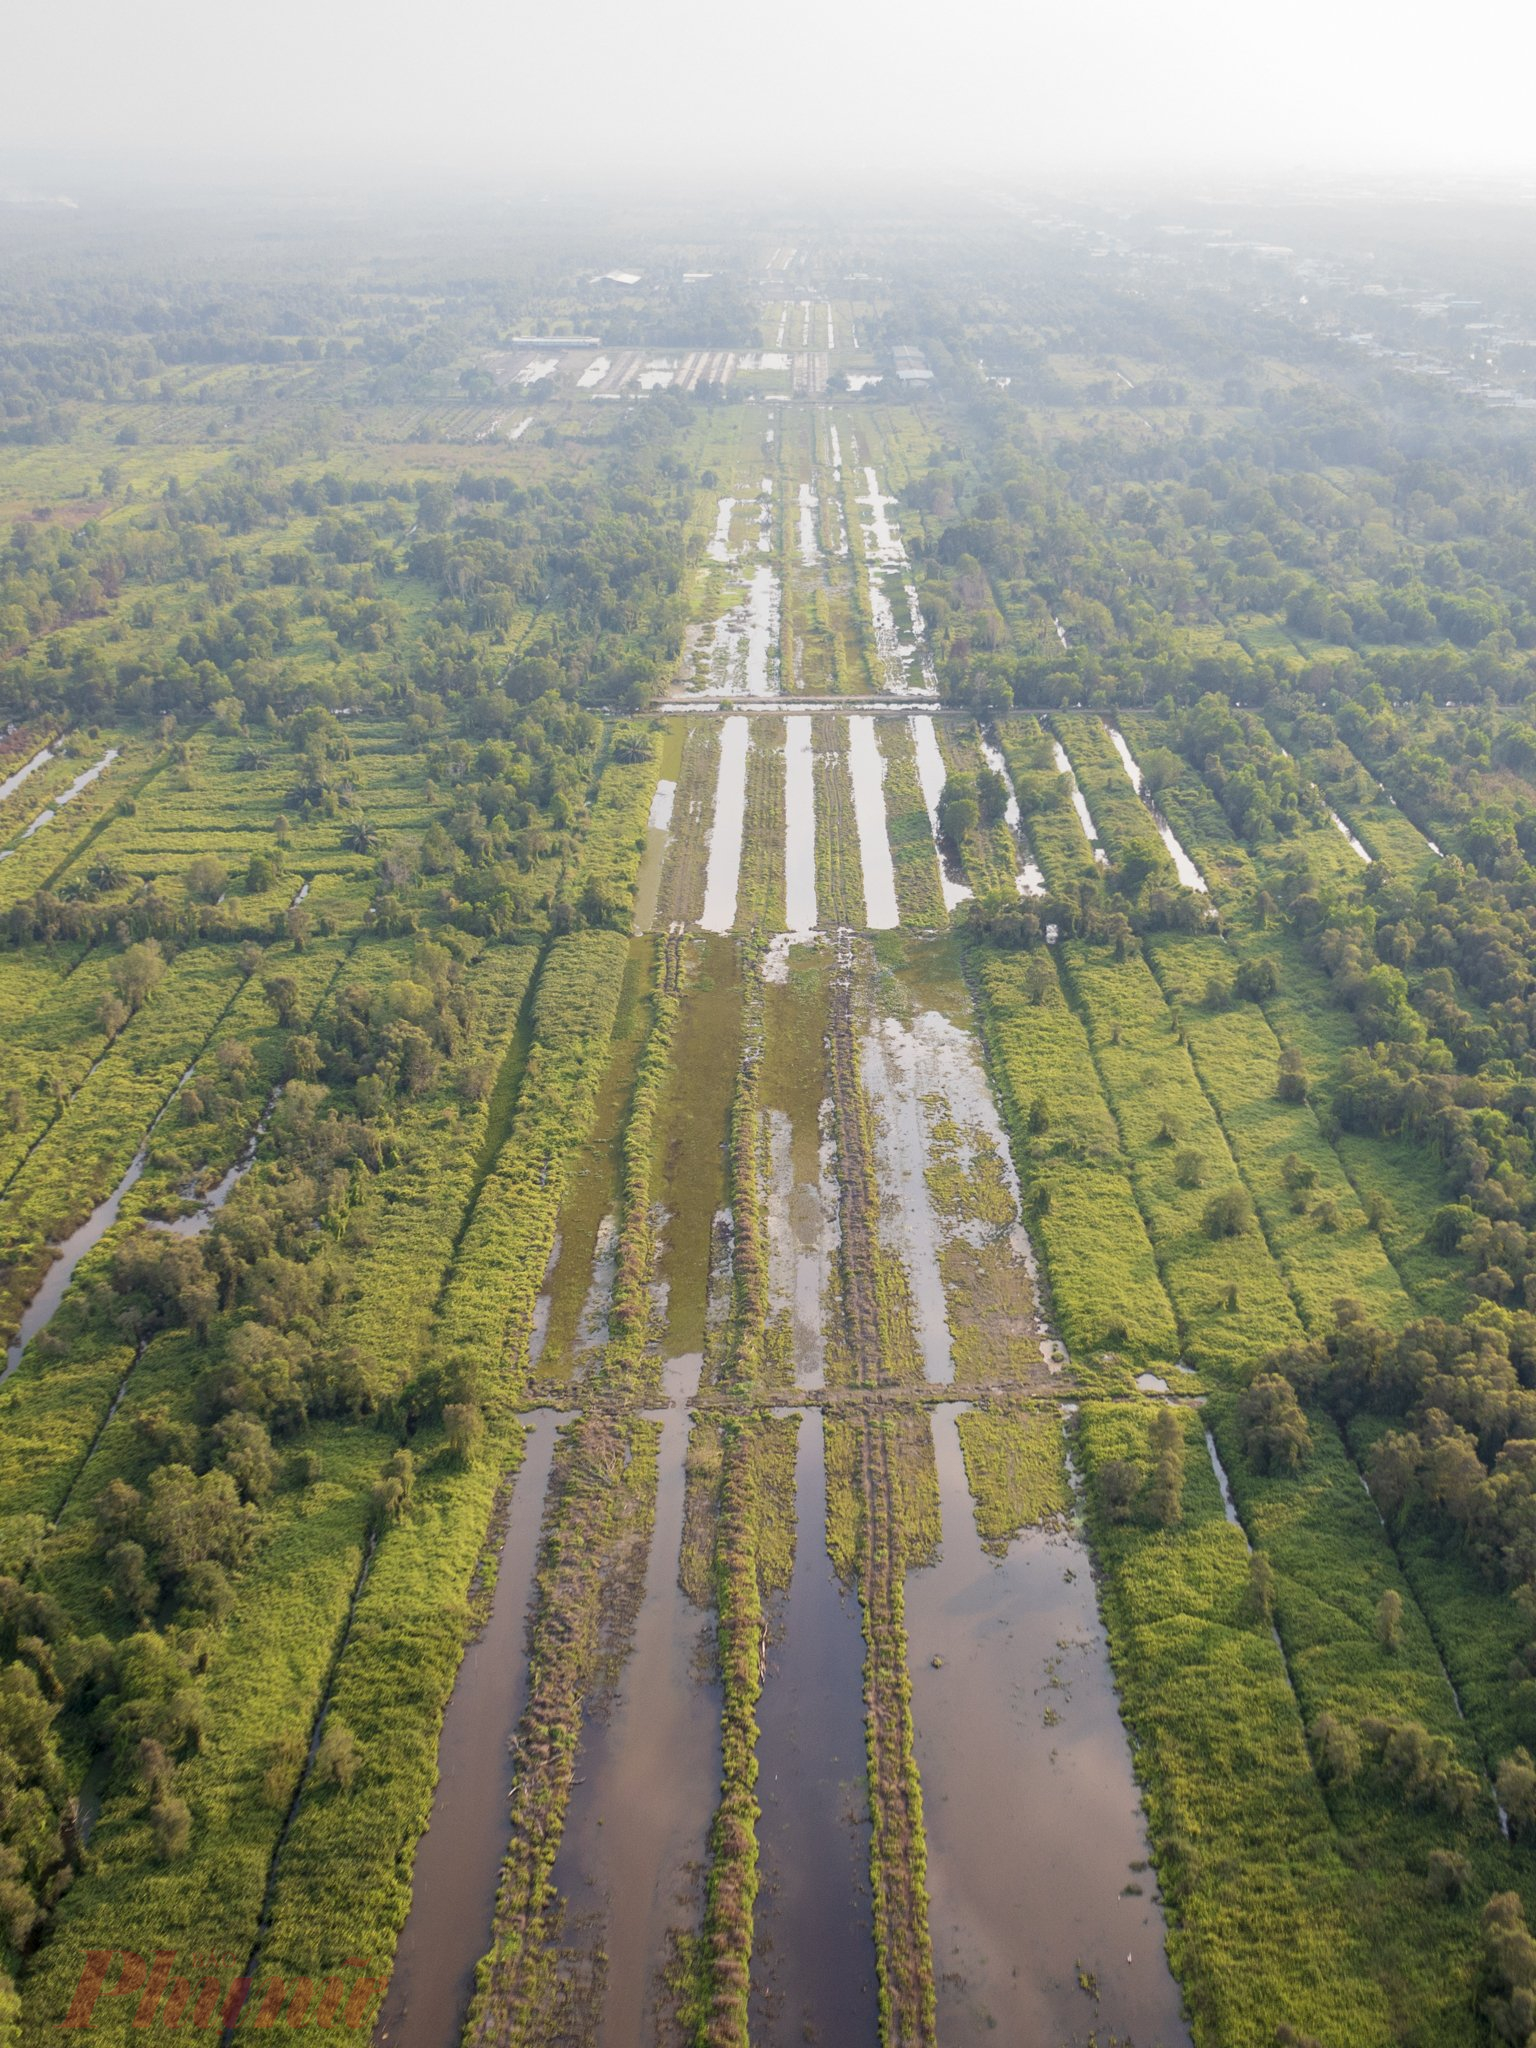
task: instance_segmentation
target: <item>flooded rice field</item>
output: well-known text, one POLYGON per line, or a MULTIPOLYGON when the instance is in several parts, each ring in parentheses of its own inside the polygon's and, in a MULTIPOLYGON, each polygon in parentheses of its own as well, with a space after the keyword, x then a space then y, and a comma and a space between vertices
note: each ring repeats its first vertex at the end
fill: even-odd
POLYGON ((825 1540, 826 1479, 823 1416, 813 1409, 800 1414, 795 1469, 796 1548, 790 1591, 771 1616, 766 1673, 759 1705, 758 1782, 761 1883, 752 1961, 751 2039, 762 2048, 797 2048, 808 2041, 834 2048, 873 2048, 878 2036, 875 1959, 869 1889, 869 1841, 862 1690, 864 1647, 858 1602, 833 1571, 825 1540))
POLYGON ((375 2042, 406 2048, 457 2048, 474 1983, 476 1963, 490 1945, 492 1909, 507 1837, 507 1803, 512 1783, 512 1739, 526 1699, 526 1634, 545 1496, 557 1429, 567 1417, 543 1410, 530 1416, 524 1456, 512 1487, 488 1618, 466 1651, 443 1722, 438 1747, 438 1781, 428 1826, 416 1850, 411 1906, 396 1954, 394 1971, 375 2031, 375 2042))
POLYGON ((1091 1561, 1082 1540, 1067 1526, 1025 1529, 994 1559, 978 1537, 953 1404, 931 1411, 942 1520, 942 1556, 907 1579, 906 1604, 917 1757, 923 1784, 939 2039, 949 2048, 989 2042, 1135 2041, 1137 2048, 1170 2048, 1189 2039, 1167 1957, 1139 1801, 1095 1600, 1091 1561))

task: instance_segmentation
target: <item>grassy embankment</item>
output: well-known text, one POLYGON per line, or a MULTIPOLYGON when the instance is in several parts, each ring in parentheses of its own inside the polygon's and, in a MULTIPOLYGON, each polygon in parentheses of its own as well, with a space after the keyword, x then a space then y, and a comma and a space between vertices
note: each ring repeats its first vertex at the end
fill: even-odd
POLYGON ((1056 1406, 992 1401, 961 1414, 956 1421, 979 1538, 988 1553, 1002 1557, 1018 1533, 1068 1514, 1071 1504, 1060 1412, 1056 1406))
MULTIPOLYGON (((934 2038, 934 1984, 928 1927, 922 1801, 914 1754, 904 1608, 904 1578, 923 1519, 913 1515, 902 1444, 920 1431, 931 1472, 932 1450, 925 1414, 877 1412, 863 1406, 852 1417, 828 1419, 828 1466, 844 1473, 846 1522, 832 1515, 828 1540, 840 1569, 857 1577, 865 1637, 866 1734, 872 1827, 871 1874, 882 2036, 887 2042, 928 2043, 934 2038)), ((867 1104, 860 1081, 853 1011, 853 962, 841 959, 830 990, 830 1073, 840 1190, 837 1344, 829 1342, 828 1377, 871 1388, 918 1379, 920 1372, 904 1272, 878 1241, 879 1198, 867 1104)))
POLYGON ((887 831, 895 877, 897 897, 903 927, 940 928, 948 922, 931 824, 918 778, 914 743, 908 722, 882 718, 875 722, 876 741, 885 764, 884 789, 887 831))
POLYGON ((1164 1364, 1178 1355, 1179 1332, 1132 1186, 1130 1167, 1097 1077, 1082 1023, 1062 993, 1051 954, 1006 955, 978 946, 971 955, 980 1024, 1024 1195, 1030 1232, 1047 1265, 1056 1322, 1080 1375, 1108 1352, 1136 1367, 1164 1364))
POLYGON ((816 884, 819 920, 824 927, 863 928, 866 914, 857 825, 846 753, 846 721, 829 716, 813 718, 816 884))
MULTIPOLYGON (((397 1429, 328 1422, 310 1427, 308 1446, 319 1458, 319 1477, 273 1496, 257 1550, 236 1581, 234 1610, 214 1632, 198 1687, 209 1726, 201 1751, 180 1767, 177 1785, 191 1812, 189 1851, 169 1864, 152 1857, 142 1792, 126 1778, 111 1781, 93 1844, 90 1878, 73 1889, 28 1984, 28 2005, 41 2026, 61 2009, 87 1948, 215 1945, 242 1959, 252 1945, 285 1805, 284 1785, 268 1777, 276 1754, 300 1756, 319 1710, 357 1586, 372 1516, 372 1484, 398 1438, 397 1429)), ((399 1315, 403 1273, 430 1299, 447 1265, 475 1172, 481 1132, 478 1118, 443 1118, 443 1090, 412 1112, 402 1133, 408 1166, 387 1187, 366 1186, 356 1220, 370 1231, 376 1253, 343 1320, 360 1350, 366 1341, 379 1395, 386 1398, 420 1359, 416 1319, 399 1315)), ((72 1496, 47 1567, 47 1583, 86 1627, 122 1628, 98 1603, 100 1567, 95 1563, 94 1504, 109 1479, 141 1482, 155 1436, 142 1434, 149 1416, 177 1425, 195 1414, 200 1363, 193 1343, 182 1337, 148 1353, 72 1496)), ((487 993, 514 994, 527 960, 499 948, 488 955, 487 993)), ((487 1000, 479 1010, 488 1045, 507 1044, 517 1007, 487 1000)), ((322 1974, 353 1949, 322 1958, 322 1974)))

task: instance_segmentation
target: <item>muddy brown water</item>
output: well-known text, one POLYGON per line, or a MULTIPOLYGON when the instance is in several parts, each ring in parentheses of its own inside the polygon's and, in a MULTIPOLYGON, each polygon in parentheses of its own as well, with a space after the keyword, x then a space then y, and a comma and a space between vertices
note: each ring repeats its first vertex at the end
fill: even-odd
POLYGON ((584 1720, 566 1826, 551 1881, 566 1904, 564 1945, 577 1947, 586 1933, 607 1960, 598 2048, 652 2048, 659 2035, 660 1979, 675 1931, 696 1931, 701 1919, 708 1836, 721 1781, 720 1690, 714 1678, 710 1619, 689 1602, 678 1581, 690 1415, 678 1407, 662 1417, 654 1531, 634 1640, 611 1712, 584 1720))
POLYGON ((958 1403, 932 1410, 944 1538, 940 1561, 907 1577, 906 1606, 917 1757, 923 1788, 939 2037, 948 2048, 991 2042, 1055 2044, 1093 2039, 1164 2048, 1190 2041, 1170 1969, 1127 1739, 1120 1721, 1086 1547, 1072 1532, 1026 1530, 998 1562, 981 1550, 956 1425, 958 1403))
POLYGON ((489 1617, 465 1654, 443 1722, 438 1749, 438 1779, 429 1824, 417 1847, 410 1907, 373 2040, 406 2048, 457 2048, 474 1985, 476 1964, 491 1946, 493 1909, 508 1835, 508 1805, 513 1775, 511 1741, 526 1701, 526 1634, 547 1483, 557 1431, 566 1416, 541 1410, 531 1417, 523 1461, 514 1481, 489 1617))
POLYGON ((879 2026, 869 1878, 869 1823, 862 1699, 864 1647, 858 1603, 833 1572, 825 1541, 825 1459, 822 1415, 816 1411, 801 1412, 796 1457, 796 1553, 788 1597, 773 1622, 766 1677, 758 1707, 760 1880, 751 1975, 751 2037, 758 2048, 788 2048, 811 2041, 842 2048, 878 2042, 879 2026))

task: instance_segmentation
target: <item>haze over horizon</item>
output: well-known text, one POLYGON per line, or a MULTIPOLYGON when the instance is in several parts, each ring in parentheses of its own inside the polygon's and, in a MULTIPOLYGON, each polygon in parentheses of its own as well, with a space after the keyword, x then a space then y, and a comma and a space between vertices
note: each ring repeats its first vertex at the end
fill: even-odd
POLYGON ((1519 177, 1536 172, 1524 84, 1536 52, 1536 12, 1509 8, 1453 39, 1424 4, 1315 0, 1244 14, 1200 0, 1155 11, 1113 0, 1089 13, 964 1, 939 12, 900 0, 880 14, 795 0, 761 16, 661 0, 640 16, 602 0, 576 14, 547 9, 523 17, 471 0, 427 16, 399 0, 197 8, 188 0, 150 0, 131 11, 88 0, 70 10, 28 10, 13 20, 0 124, 7 187, 54 183, 76 163, 109 180, 144 173, 290 191, 307 183, 388 189, 455 182, 501 194, 527 180, 580 187, 635 173, 718 192, 801 190, 825 178, 899 188, 1014 175, 1057 183, 1087 176, 1422 175, 1519 177))

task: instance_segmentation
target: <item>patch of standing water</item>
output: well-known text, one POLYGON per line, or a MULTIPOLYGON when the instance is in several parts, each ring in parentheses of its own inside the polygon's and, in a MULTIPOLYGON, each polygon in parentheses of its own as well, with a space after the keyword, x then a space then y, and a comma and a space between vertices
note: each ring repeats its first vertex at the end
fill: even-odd
MULTIPOLYGON (((1050 1325, 1035 1249, 1021 1220, 1021 1190, 1007 1139, 979 1053, 975 1030, 937 1009, 919 1009, 908 1023, 889 1017, 881 1023, 884 1040, 900 1073, 901 1086, 917 1098, 920 1115, 918 1127, 926 1199, 926 1170, 935 1153, 934 1125, 947 1118, 964 1134, 965 1154, 974 1168, 978 1138, 996 1160, 1013 1214, 1005 1232, 1010 1256, 1023 1268, 1035 1314, 1041 1356, 1051 1374, 1061 1371, 1066 1353, 1050 1325)), ((976 1216, 946 1220, 942 1234, 979 1248, 996 1237, 996 1226, 976 1216)))
POLYGON ((763 698, 775 694, 779 683, 773 672, 773 652, 777 637, 779 610, 779 582, 771 564, 760 564, 746 579, 740 601, 713 624, 708 651, 707 683, 718 690, 763 698))
POLYGON ((718 501, 715 530, 705 550, 710 559, 722 564, 733 560, 733 552, 730 545, 730 529, 733 512, 737 501, 731 497, 721 497, 718 501))
POLYGON ((816 1181, 802 1181, 795 1173, 792 1122, 786 1111, 767 1111, 770 1217, 768 1274, 771 1311, 790 1318, 796 1388, 809 1392, 825 1386, 824 1302, 836 1228, 837 1187, 827 1172, 828 1159, 818 1150, 820 1172, 816 1181))
POLYGON ((875 469, 865 466, 866 495, 854 501, 869 508, 870 519, 866 534, 870 558, 885 567, 896 567, 906 562, 906 551, 888 516, 888 508, 896 504, 897 499, 882 494, 875 469))
POLYGON ((955 1374, 939 1256, 941 1236, 926 1180, 927 1144, 921 1096, 934 1084, 921 1055, 924 1048, 919 1033, 890 1018, 881 1018, 861 1042, 860 1052, 865 1088, 870 1099, 881 1200, 881 1223, 886 1242, 901 1260, 911 1292, 914 1330, 923 1362, 924 1378, 931 1384, 951 1384, 955 1374))
POLYGON ((1031 855, 1023 832, 1021 814, 1015 787, 1003 753, 995 743, 984 735, 981 739, 981 749, 988 766, 1003 779, 1007 793, 1004 820, 1017 842, 1020 865, 1015 877, 1016 892, 1022 897, 1042 897, 1048 894, 1043 873, 1031 855))
POLYGON ((925 669, 922 682, 915 682, 911 674, 911 664, 918 651, 915 647, 902 641, 896 623, 894 610, 877 572, 871 572, 868 589, 876 657, 883 671, 883 691, 891 696, 909 696, 921 694, 929 686, 925 669))
POLYGON ((714 815, 710 833, 704 904, 699 923, 704 930, 727 934, 735 923, 744 821, 749 724, 745 715, 727 717, 721 730, 714 815))
POLYGON ((590 1354, 601 1349, 606 1339, 617 1268, 619 1235, 617 1216, 609 1211, 600 1219, 594 1243, 592 1273, 579 1317, 573 1348, 577 1354, 590 1354))
POLYGON ((848 764, 858 833, 865 900, 866 929, 896 929, 900 921, 893 862, 889 844, 883 786, 886 765, 875 739, 872 717, 855 714, 848 719, 848 764))
POLYGON ((1058 771, 1067 778, 1071 800, 1092 850, 1095 861, 1107 866, 1107 856, 1098 842, 1098 834, 1087 803, 1080 790, 1068 756, 1059 739, 1052 739, 1053 758, 1058 771))
POLYGON ((676 780, 665 779, 660 781, 653 796, 646 827, 646 844, 637 881, 634 926, 636 932, 648 932, 654 923, 677 789, 676 780))
POLYGON ((657 2019, 661 1976, 673 1931, 697 1927, 702 1909, 702 1873, 720 1776, 720 1693, 714 1679, 704 1680, 710 1622, 684 1595, 678 1580, 690 1414, 678 1406, 661 1416, 655 1522, 634 1641, 620 1677, 618 1699, 608 1716, 589 1714, 583 1721, 568 1817, 551 1881, 567 1904, 567 1923, 594 1923, 607 1967, 597 2048, 646 2048, 661 2037, 657 2019))
POLYGON ((948 2048, 1092 2038, 1172 2046, 1190 2039, 1165 1953, 1163 1921, 1157 1898, 1127 1889, 1148 1863, 1144 1824, 1095 1599, 1091 1556, 1076 1532, 1060 1528, 1025 1530, 995 1562, 978 1539, 957 1428, 962 1406, 943 1403, 932 1410, 942 1523, 941 1560, 907 1577, 906 1611, 916 1755, 923 1786, 939 2035, 948 2048), (1080 1971, 1094 1982, 1092 2003, 1079 1982, 1080 1971))
POLYGON ((670 827, 678 784, 672 778, 659 781, 650 806, 647 823, 648 829, 653 830, 667 831, 670 827))
POLYGON ((501 1542, 489 1616, 466 1650, 443 1721, 438 1747, 438 1779, 428 1826, 415 1851, 411 1903, 373 2039, 377 2045, 400 2043, 402 2048, 457 2048, 475 1979, 476 1962, 490 1948, 496 1891, 508 1833, 507 1806, 513 1779, 511 1742, 527 1698, 526 1631, 541 1530, 543 1505, 558 1426, 569 1418, 544 1409, 532 1415, 501 1542))
POLYGON ((1198 893, 1209 894, 1207 884, 1200 870, 1181 845, 1167 820, 1153 800, 1142 772, 1121 732, 1106 722, 1106 730, 1134 788, 1147 806, 1159 835, 1173 862, 1180 884, 1198 893))
POLYGON ((932 717, 919 713, 910 720, 916 756, 917 773, 929 819, 940 871, 945 909, 951 911, 974 894, 969 886, 951 877, 943 843, 940 822, 940 810, 947 776, 932 717))
POLYGON ((808 2040, 849 2048, 878 2039, 878 2016, 869 1875, 869 1825, 862 1704, 864 1647, 858 1604, 833 1573, 825 1542, 825 1434, 819 1409, 800 1413, 796 1452, 796 1550, 788 1599, 771 1617, 767 1669, 757 1711, 762 1890, 758 1897, 751 1972, 751 2040, 765 2048, 795 2048, 808 2040))
POLYGON ((785 920, 790 934, 812 934, 817 928, 819 910, 816 886, 815 841, 815 795, 811 720, 805 716, 789 716, 785 722, 785 920))
POLYGON ((821 557, 816 535, 816 516, 818 500, 810 484, 802 482, 799 487, 798 502, 799 509, 798 530, 799 546, 802 566, 814 567, 821 557))

